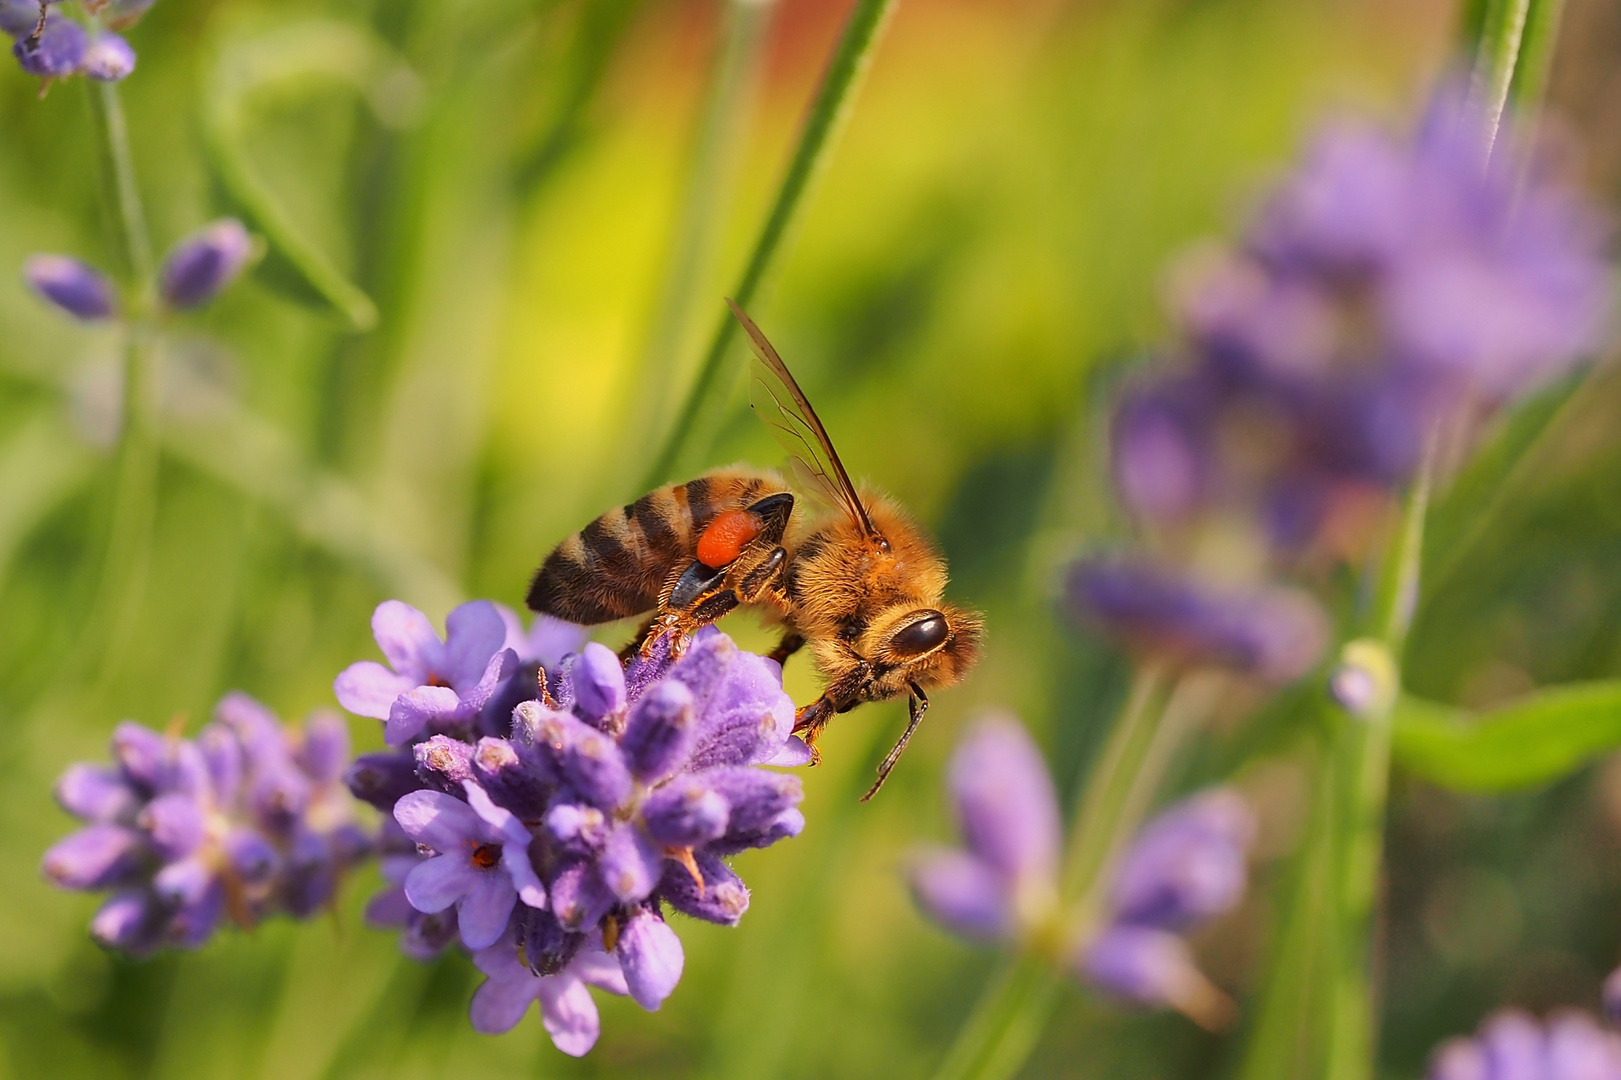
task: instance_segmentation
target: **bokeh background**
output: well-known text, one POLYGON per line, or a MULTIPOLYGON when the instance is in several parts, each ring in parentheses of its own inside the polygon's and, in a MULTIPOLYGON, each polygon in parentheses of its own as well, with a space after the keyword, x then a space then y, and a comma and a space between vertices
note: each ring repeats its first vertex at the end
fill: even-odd
MULTIPOLYGON (((1249 198, 1324 115, 1354 107, 1404 123, 1451 58, 1460 11, 1439 0, 903 0, 845 130, 754 313, 798 373, 852 467, 930 522, 952 562, 955 594, 988 612, 989 655, 966 686, 940 695, 908 757, 878 801, 854 802, 905 714, 894 702, 845 715, 825 736, 825 765, 808 774, 803 837, 742 858, 754 905, 738 930, 685 923, 686 978, 658 1014, 604 997, 602 1042, 581 1062, 555 1052, 534 1015, 506 1037, 474 1035, 464 1013, 477 974, 463 958, 414 965, 358 917, 375 872, 349 882, 331 918, 222 934, 202 952, 133 962, 99 952, 83 930, 95 899, 51 891, 38 876, 40 853, 71 826, 48 792, 67 761, 97 757, 117 720, 198 725, 222 692, 240 687, 292 717, 332 705, 332 676, 373 653, 367 618, 378 600, 402 597, 438 619, 465 596, 520 604, 529 573, 550 546, 607 507, 632 499, 764 214, 847 2, 778 0, 732 89, 731 125, 699 135, 726 10, 719 0, 162 0, 132 36, 141 67, 123 87, 142 192, 160 249, 232 207, 211 111, 252 68, 364 29, 375 70, 308 72, 255 97, 235 147, 307 240, 377 303, 369 333, 298 297, 271 261, 205 312, 170 325, 162 378, 162 456, 149 552, 116 596, 104 588, 117 339, 58 319, 7 270, 40 249, 114 263, 83 85, 38 86, 7 64, 0 91, 0 1077, 926 1077, 937 1064, 995 961, 936 930, 914 913, 897 870, 909 844, 950 834, 940 773, 965 717, 996 707, 1024 717, 1070 790, 1125 689, 1125 662, 1066 623, 1054 599, 1062 561, 1126 530, 1105 487, 1100 449, 1111 389, 1166 333, 1158 297, 1169 256, 1240 221, 1249 198)), ((1396 774, 1381 944, 1384 1073, 1416 1077, 1430 1046, 1503 1004, 1592 1006, 1621 943, 1621 768, 1602 764, 1545 790, 1499 799, 1456 797, 1396 774)), ((1441 700, 1487 705, 1543 682, 1621 674, 1621 381, 1603 377, 1513 484, 1492 527, 1429 585, 1409 654, 1413 688, 1441 700)), ((1261 802, 1265 824, 1252 899, 1199 940, 1208 971, 1241 997, 1258 984, 1305 795, 1288 698, 1252 721, 1211 730, 1177 762, 1174 789, 1233 775, 1261 802)), ((1025 1077, 1214 1077, 1234 1068, 1244 1029, 1213 1037, 1174 1015, 1126 1014, 1077 989, 1065 998, 1025 1077)), ((1621 195, 1621 14, 1605 0, 1570 0, 1554 62, 1551 132, 1602 202, 1621 195)), ((714 438, 679 470, 780 456, 738 396, 707 419, 714 438)), ((791 664, 787 687, 802 702, 817 692, 813 673, 791 664)), ((727 625, 745 643, 765 642, 745 614, 727 625)), ((373 720, 351 721, 361 748, 381 742, 373 720)))

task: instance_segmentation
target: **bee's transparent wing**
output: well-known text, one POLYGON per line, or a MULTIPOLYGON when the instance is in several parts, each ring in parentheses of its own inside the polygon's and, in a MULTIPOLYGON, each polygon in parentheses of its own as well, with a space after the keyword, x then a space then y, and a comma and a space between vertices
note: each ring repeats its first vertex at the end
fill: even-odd
POLYGON ((751 370, 750 405, 791 457, 791 466, 797 478, 833 507, 843 510, 869 537, 877 534, 863 505, 818 416, 778 354, 753 321, 737 304, 726 300, 744 330, 756 358, 751 370))

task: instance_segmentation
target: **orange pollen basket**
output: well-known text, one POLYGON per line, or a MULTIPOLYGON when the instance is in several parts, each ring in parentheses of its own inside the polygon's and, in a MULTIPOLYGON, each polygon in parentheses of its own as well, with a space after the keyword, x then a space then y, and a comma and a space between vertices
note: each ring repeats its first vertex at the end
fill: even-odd
POLYGON ((707 567, 717 569, 728 565, 739 557, 744 547, 763 531, 764 524, 760 518, 746 510, 734 509, 720 514, 706 527, 697 544, 696 553, 698 560, 707 567))

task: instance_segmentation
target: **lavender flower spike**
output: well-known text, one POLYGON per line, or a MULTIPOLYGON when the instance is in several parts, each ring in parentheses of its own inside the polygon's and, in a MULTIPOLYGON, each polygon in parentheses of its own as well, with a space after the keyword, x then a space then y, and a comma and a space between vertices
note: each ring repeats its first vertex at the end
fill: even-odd
POLYGON ((184 239, 171 250, 161 271, 160 290, 165 301, 174 309, 190 309, 206 304, 232 282, 245 266, 252 251, 252 240, 242 223, 234 219, 223 219, 184 239))
POLYGON ((915 860, 910 878, 915 899, 924 910, 943 925, 973 937, 1012 939, 1040 931, 1056 915, 1058 856, 1061 839, 1057 798, 1041 755, 1021 725, 1010 718, 993 717, 974 724, 953 756, 949 777, 966 851, 926 851, 915 860))
POLYGON ((261 704, 235 693, 219 703, 215 719, 193 742, 126 723, 119 726, 111 740, 116 766, 73 765, 59 781, 56 796, 64 808, 89 824, 48 850, 41 866, 46 877, 63 888, 111 890, 113 894, 91 922, 91 933, 102 945, 138 955, 163 947, 197 947, 207 940, 225 915, 245 924, 277 913, 306 918, 330 901, 342 873, 369 852, 370 844, 354 820, 351 801, 338 782, 348 755, 347 733, 335 717, 312 716, 301 732, 287 730, 261 704))
POLYGON ((104 32, 93 39, 85 52, 82 63, 82 69, 87 76, 95 81, 112 82, 121 81, 133 73, 136 61, 135 53, 124 38, 112 32, 104 32))
POLYGON ((80 321, 97 321, 109 318, 115 313, 116 301, 113 285, 104 274, 83 261, 62 255, 42 254, 29 257, 25 263, 24 276, 31 289, 43 299, 80 321))

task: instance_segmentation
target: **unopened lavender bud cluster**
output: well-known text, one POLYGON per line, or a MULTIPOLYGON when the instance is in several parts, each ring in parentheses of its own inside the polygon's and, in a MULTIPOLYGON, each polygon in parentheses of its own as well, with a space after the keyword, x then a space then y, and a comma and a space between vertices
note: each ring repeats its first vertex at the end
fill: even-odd
POLYGON ((974 725, 954 755, 948 777, 964 848, 925 850, 915 857, 911 872, 912 893, 923 910, 946 928, 973 939, 1042 948, 1071 973, 1116 998, 1147 1006, 1175 1008, 1212 1027, 1225 1021, 1231 1003, 1197 970, 1183 933, 1237 905, 1247 884, 1247 853, 1254 831, 1253 813, 1234 791, 1218 788, 1201 793, 1166 810, 1146 826, 1116 867, 1101 926, 1079 926, 1061 903, 1059 885, 1062 833, 1057 797, 1041 754, 1021 725, 1011 718, 993 718, 974 725))
POLYGON ((334 690, 346 709, 383 721, 388 751, 360 757, 347 774, 353 793, 392 816, 381 846, 389 889, 372 901, 369 918, 401 929, 404 952, 426 958, 458 943, 487 977, 471 1002, 472 1025, 482 1033, 508 1031, 535 1003, 557 1048, 578 1056, 595 1044, 599 1020, 587 986, 629 995, 646 1009, 657 1009, 680 980, 685 954, 666 912, 733 926, 748 908, 749 892, 727 862, 732 855, 798 834, 804 827, 798 778, 759 766, 804 764, 810 752, 791 732, 795 713, 775 662, 744 652, 712 627, 695 635, 676 659, 663 638, 646 659, 634 650, 626 663, 599 643, 580 646, 579 630, 543 618, 526 634, 510 611, 480 600, 451 611, 442 640, 422 613, 395 601, 378 607, 373 630, 387 665, 362 660, 339 675, 334 690))
POLYGON ((335 713, 316 713, 299 729, 286 728, 265 706, 239 693, 220 701, 213 721, 192 740, 125 722, 113 732, 111 764, 74 764, 55 788, 61 806, 86 824, 44 854, 44 876, 62 888, 110 893, 91 923, 91 935, 105 946, 138 955, 166 947, 193 948, 205 943, 226 918, 245 927, 277 914, 308 918, 328 905, 344 872, 371 852, 371 841, 356 819, 355 806, 341 779, 350 759, 347 727, 335 713))
POLYGON ((1621 1080, 1621 1036, 1600 1026, 1592 1017, 1577 1011, 1557 1012, 1542 1021, 1523 1011, 1504 1010, 1487 1019, 1473 1036, 1453 1038, 1438 1047, 1432 1056, 1427 1080, 1621 1080))
MULTIPOLYGON (((174 311, 195 309, 211 301, 236 279, 254 256, 254 241, 243 224, 235 219, 221 219, 177 243, 166 256, 159 279, 159 294, 166 307, 174 311)), ((117 290, 109 277, 94 266, 70 256, 38 253, 25 260, 23 278, 32 291, 41 299, 80 322, 97 322, 115 318, 119 313, 117 290)))
POLYGON ((1485 416, 1590 359, 1609 334, 1611 274, 1605 259, 1605 230, 1579 196, 1533 168, 1506 132, 1487 166, 1481 114, 1462 92, 1442 91, 1417 135, 1403 139, 1363 123, 1342 121, 1321 131, 1298 166, 1267 195, 1238 243, 1197 250, 1182 264, 1171 291, 1182 347, 1130 387, 1113 418, 1112 465, 1118 495, 1152 540, 1155 554, 1088 559, 1070 579, 1070 598, 1090 622, 1137 651, 1180 664, 1206 662, 1285 682, 1312 668, 1325 643, 1324 621, 1305 594, 1282 592, 1272 578, 1345 560, 1359 566, 1430 443, 1453 461, 1485 416), (1207 582, 1199 568, 1214 564, 1248 568, 1231 581, 1207 582))
POLYGON ((48 81, 82 75, 101 82, 119 82, 134 72, 136 55, 126 40, 117 31, 131 26, 151 5, 152 0, 136 3, 102 0, 98 3, 82 2, 73 17, 50 8, 69 9, 64 0, 0 0, 0 29, 14 39, 12 52, 23 72, 48 81))

